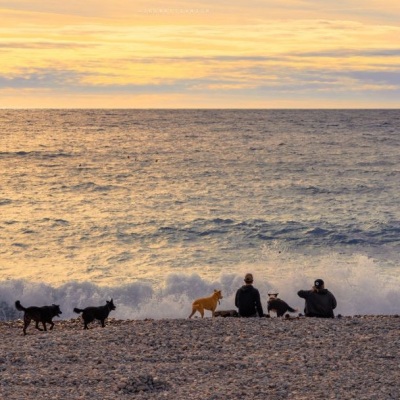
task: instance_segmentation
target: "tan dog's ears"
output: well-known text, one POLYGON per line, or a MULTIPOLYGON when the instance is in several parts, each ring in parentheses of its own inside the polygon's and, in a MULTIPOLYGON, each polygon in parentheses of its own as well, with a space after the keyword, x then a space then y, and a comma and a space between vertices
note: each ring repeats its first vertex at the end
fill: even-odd
POLYGON ((217 291, 217 289, 214 289, 214 293, 218 292, 217 291))

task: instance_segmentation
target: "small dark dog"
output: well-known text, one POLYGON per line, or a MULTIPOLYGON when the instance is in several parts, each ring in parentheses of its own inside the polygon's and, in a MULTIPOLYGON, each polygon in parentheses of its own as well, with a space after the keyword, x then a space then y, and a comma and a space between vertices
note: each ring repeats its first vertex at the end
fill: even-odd
POLYGON ((32 320, 36 321, 36 329, 43 331, 39 326, 40 321, 43 325, 45 331, 47 332, 46 323, 50 323, 50 330, 53 330, 54 324, 51 319, 56 316, 60 316, 62 313, 59 305, 55 305, 39 307, 33 306, 26 308, 22 306, 18 299, 15 303, 15 307, 20 311, 24 311, 24 323, 23 332, 26 336, 26 330, 32 320))
POLYGON ((215 317, 239 317, 239 315, 237 311, 235 310, 218 310, 220 311, 215 311, 214 314, 215 317))
POLYGON ((281 317, 287 312, 297 312, 298 310, 291 307, 284 301, 280 299, 277 297, 279 293, 268 293, 269 298, 268 300, 268 304, 267 308, 268 312, 268 316, 270 315, 270 311, 276 312, 277 316, 277 317, 281 317))
POLYGON ((113 302, 112 298, 111 301, 106 301, 106 305, 97 307, 89 307, 82 309, 74 308, 73 311, 77 313, 82 313, 82 317, 84 322, 84 329, 88 329, 88 324, 96 319, 101 321, 102 327, 105 327, 105 320, 108 316, 111 311, 117 309, 113 302))

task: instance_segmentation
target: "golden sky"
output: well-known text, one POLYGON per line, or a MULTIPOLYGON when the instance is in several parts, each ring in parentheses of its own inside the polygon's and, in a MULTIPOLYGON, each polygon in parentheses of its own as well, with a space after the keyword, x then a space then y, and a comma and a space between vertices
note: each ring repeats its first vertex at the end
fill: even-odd
POLYGON ((63 2, 51 0, 0 0, 0 108, 294 108, 400 108, 400 2, 375 0, 254 0, 202 0, 198 1, 70 0, 63 2))

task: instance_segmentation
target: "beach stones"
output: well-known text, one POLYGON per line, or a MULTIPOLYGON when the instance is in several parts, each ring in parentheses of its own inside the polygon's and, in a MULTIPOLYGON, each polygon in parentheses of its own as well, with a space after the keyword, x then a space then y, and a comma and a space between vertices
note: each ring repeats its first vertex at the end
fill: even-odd
POLYGON ((400 356, 399 319, 391 316, 361 316, 327 320, 307 318, 286 319, 282 318, 213 318, 122 321, 110 319, 106 330, 95 324, 86 332, 75 320, 60 320, 56 330, 45 332, 34 330, 25 337, 21 335, 21 322, 0 323, 0 397, 11 400, 36 398, 102 400, 146 399, 237 400, 245 398, 268 400, 321 398, 328 399, 400 399, 398 372, 400 356))

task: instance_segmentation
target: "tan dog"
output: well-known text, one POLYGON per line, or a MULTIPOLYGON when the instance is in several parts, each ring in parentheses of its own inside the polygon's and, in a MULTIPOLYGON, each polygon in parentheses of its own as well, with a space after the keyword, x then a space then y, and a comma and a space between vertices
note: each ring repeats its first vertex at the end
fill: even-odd
POLYGON ((201 315, 202 319, 204 316, 204 310, 210 310, 212 313, 212 317, 216 316, 214 314, 220 299, 224 298, 223 297, 221 291, 222 290, 214 290, 214 292, 211 296, 197 299, 192 303, 192 312, 189 317, 190 318, 198 311, 201 315))

